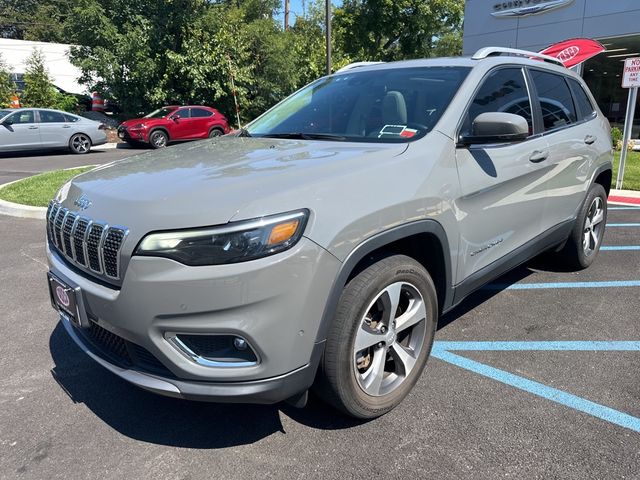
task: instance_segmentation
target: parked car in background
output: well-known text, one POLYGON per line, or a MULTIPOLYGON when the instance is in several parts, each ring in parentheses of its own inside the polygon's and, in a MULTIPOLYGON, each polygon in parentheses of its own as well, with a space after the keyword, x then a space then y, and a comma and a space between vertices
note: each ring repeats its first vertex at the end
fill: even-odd
POLYGON ((118 128, 118 136, 122 139, 131 144, 145 143, 154 148, 163 148, 171 142, 210 138, 228 133, 230 129, 226 117, 214 108, 203 106, 167 106, 158 109, 144 117, 125 121, 118 128))
POLYGON ((81 154, 88 153, 92 146, 104 144, 107 140, 106 128, 104 124, 62 111, 48 109, 28 108, 0 110, 0 151, 14 151, 47 149, 68 148, 72 153, 81 154))

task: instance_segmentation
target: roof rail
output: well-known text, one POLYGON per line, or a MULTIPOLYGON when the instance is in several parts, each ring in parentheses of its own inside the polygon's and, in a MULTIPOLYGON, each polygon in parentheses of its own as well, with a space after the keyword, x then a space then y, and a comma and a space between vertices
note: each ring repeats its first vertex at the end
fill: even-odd
POLYGON ((385 62, 377 61, 364 61, 360 62, 355 62, 347 65, 341 68, 335 72, 333 73, 339 73, 356 68, 361 67, 384 63, 385 62))
POLYGON ((557 58, 534 52, 524 50, 501 47, 485 47, 478 50, 472 57, 472 59, 477 60, 484 59, 490 56, 492 56, 504 54, 514 56, 519 56, 538 59, 564 67, 564 64, 557 58))

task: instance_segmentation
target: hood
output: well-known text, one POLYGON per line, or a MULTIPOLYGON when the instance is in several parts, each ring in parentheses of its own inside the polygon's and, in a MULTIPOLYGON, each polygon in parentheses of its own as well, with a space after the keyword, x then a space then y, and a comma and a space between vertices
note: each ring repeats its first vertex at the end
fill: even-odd
POLYGON ((123 122, 119 125, 126 127, 130 127, 138 124, 143 123, 147 124, 156 123, 159 121, 166 121, 166 119, 164 118, 138 118, 134 119, 131 119, 123 122))
POLYGON ((345 182, 356 182, 363 177, 360 172, 388 162, 390 158, 405 151, 408 144, 377 144, 253 138, 227 136, 214 139, 184 144, 135 156, 99 167, 76 178, 59 192, 59 199, 68 208, 75 211, 74 201, 83 195, 92 203, 82 214, 93 219, 129 228, 133 238, 154 230, 186 228, 224 224, 232 219, 237 220, 303 208, 311 208, 332 190, 326 186, 339 185, 343 190, 345 182))

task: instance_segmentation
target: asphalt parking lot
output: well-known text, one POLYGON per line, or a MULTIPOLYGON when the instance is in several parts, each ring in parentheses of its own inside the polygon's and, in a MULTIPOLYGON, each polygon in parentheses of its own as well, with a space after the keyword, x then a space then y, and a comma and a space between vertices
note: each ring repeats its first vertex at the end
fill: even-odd
POLYGON ((0 185, 46 171, 88 165, 96 165, 103 164, 145 152, 147 149, 135 148, 106 148, 102 146, 93 147, 89 154, 79 155, 72 154, 65 150, 15 153, 0 152, 0 185))
POLYGON ((440 322, 434 354, 415 390, 396 411, 366 424, 345 418, 313 398, 305 410, 285 406, 217 405, 158 397, 129 385, 91 361, 68 338, 49 302, 45 280, 44 221, 0 216, 0 334, 0 478, 120 478, 186 479, 311 478, 334 479, 389 478, 640 478, 640 209, 618 207, 610 211, 603 250, 592 268, 578 273, 561 271, 550 258, 535 259, 476 294, 440 322))

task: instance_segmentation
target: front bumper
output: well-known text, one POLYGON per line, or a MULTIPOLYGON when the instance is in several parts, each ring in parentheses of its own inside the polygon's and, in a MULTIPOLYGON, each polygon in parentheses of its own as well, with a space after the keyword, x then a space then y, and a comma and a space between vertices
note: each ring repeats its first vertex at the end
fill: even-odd
POLYGON ((162 368, 151 369, 119 363, 89 341, 85 329, 80 329, 63 318, 63 324, 76 343, 96 361, 117 375, 143 388, 167 395, 184 398, 228 402, 273 403, 286 399, 308 388, 312 383, 323 346, 316 338, 327 298, 340 264, 336 258, 304 237, 293 249, 274 256, 240 264, 205 267, 189 267, 167 259, 150 257, 131 257, 120 289, 102 284, 75 269, 47 245, 47 253, 52 273, 68 284, 79 289, 82 307, 87 318, 128 345, 147 351, 162 368), (248 341, 260 360, 257 365, 242 367, 213 367, 200 365, 177 350, 170 341, 170 336, 176 334, 239 334, 248 341))
POLYGON ((131 129, 124 127, 120 126, 117 131, 118 137, 123 140, 127 142, 131 141, 148 143, 147 130, 145 129, 131 129))
POLYGON ((158 376, 132 369, 124 368, 109 362, 84 339, 77 329, 65 316, 61 316, 60 321, 69 335, 80 348, 90 357, 99 364, 119 377, 141 388, 161 395, 192 400, 231 403, 246 403, 269 404, 277 403, 290 398, 308 389, 313 382, 317 366, 325 343, 319 343, 314 346, 310 362, 306 365, 286 374, 271 378, 256 381, 217 383, 209 382, 192 382, 158 376))

